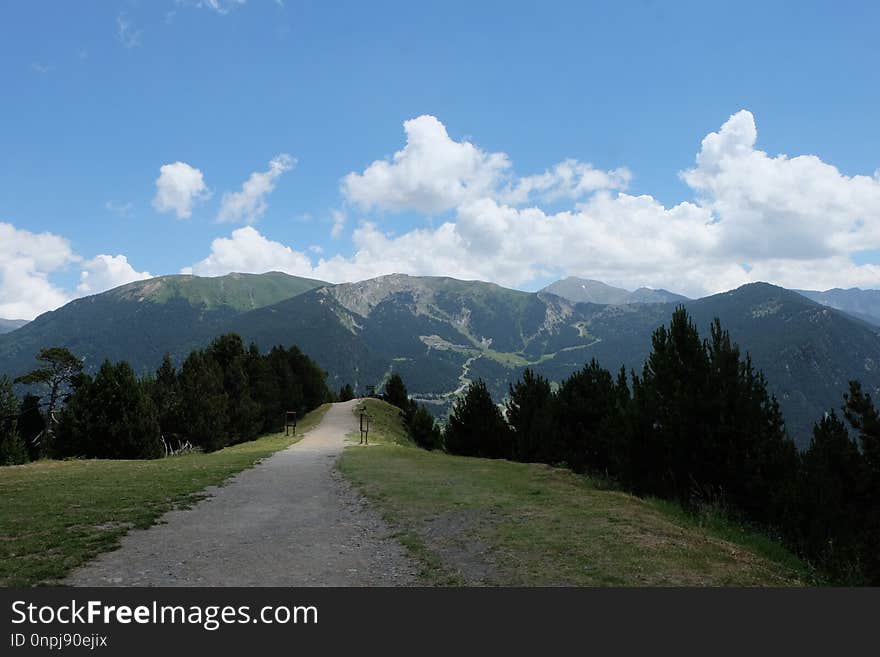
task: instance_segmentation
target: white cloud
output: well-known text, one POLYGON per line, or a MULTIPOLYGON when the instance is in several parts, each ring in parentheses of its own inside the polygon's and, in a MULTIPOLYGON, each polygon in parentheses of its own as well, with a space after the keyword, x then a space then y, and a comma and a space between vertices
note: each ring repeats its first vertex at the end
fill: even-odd
POLYGON ((210 195, 201 171, 184 162, 179 161, 160 166, 160 175, 155 181, 156 193, 151 205, 159 212, 175 212, 178 218, 191 218, 194 203, 206 198, 210 195))
POLYGON ((452 210, 450 217, 435 228, 420 227, 395 236, 373 222, 361 222, 352 233, 353 255, 323 258, 313 264, 305 254, 252 232, 248 244, 234 245, 240 239, 216 240, 208 260, 212 274, 241 269, 236 250, 260 252, 259 270, 279 269, 334 282, 351 281, 394 272, 482 279, 524 288, 547 276, 581 275, 632 288, 644 285, 663 287, 695 297, 724 290, 761 279, 788 287, 825 289, 836 286, 880 287, 880 264, 855 264, 853 253, 880 248, 880 176, 847 176, 815 156, 771 156, 757 148, 757 130, 751 113, 741 110, 703 140, 694 167, 680 174, 693 191, 693 198, 668 208, 652 196, 623 193, 631 177, 626 168, 603 172, 569 159, 538 175, 516 178, 506 154, 487 154, 467 142, 453 142, 440 122, 429 116, 406 122, 407 146, 390 160, 373 162, 362 174, 352 173, 343 180, 343 191, 348 200, 364 208, 420 211, 427 214, 452 210), (540 206, 542 202, 572 200, 569 210, 551 212, 540 206))
POLYGON ((427 214, 437 214, 452 208, 465 200, 490 194, 511 166, 509 160, 504 153, 486 153, 467 141, 457 142, 449 138, 446 128, 436 117, 424 115, 404 122, 407 146, 394 154, 391 161, 379 160, 372 163, 362 174, 350 173, 343 179, 342 188, 347 198, 367 211, 373 207, 395 210, 414 209, 427 214))
POLYGON ((216 276, 231 272, 252 273, 263 273, 269 271, 280 271, 294 275, 309 276, 312 270, 310 260, 306 255, 280 243, 269 240, 250 225, 232 231, 230 238, 218 238, 212 241, 210 255, 194 265, 183 269, 182 273, 204 276, 216 276))
POLYGON ((682 177, 695 192, 700 203, 712 212, 721 229, 722 235, 719 247, 723 255, 747 261, 768 259, 800 261, 839 257, 860 249, 880 248, 880 180, 866 176, 846 176, 814 155, 804 155, 790 158, 785 155, 771 156, 755 147, 757 132, 752 113, 743 110, 733 115, 721 128, 704 139, 694 168, 682 173, 682 177))
POLYGON ((606 172, 596 169, 592 165, 569 159, 557 164, 545 173, 519 178, 514 185, 499 196, 505 203, 522 204, 527 202, 535 195, 541 200, 550 202, 565 199, 575 200, 600 190, 623 190, 627 188, 632 176, 629 170, 623 167, 606 172))
POLYGON ((632 176, 624 167, 606 173, 574 159, 567 159, 540 175, 517 178, 513 175, 511 161, 505 153, 488 153, 467 141, 458 142, 450 138, 445 127, 436 117, 424 115, 404 122, 407 144, 389 160, 376 160, 360 174, 352 172, 342 180, 342 190, 347 199, 363 209, 414 210, 427 214, 436 215, 457 207, 463 203, 484 198, 494 198, 508 203, 521 204, 530 201, 533 194, 545 200, 576 199, 600 189, 624 189, 632 176))
POLYGON ((40 74, 45 74, 53 70, 53 67, 50 65, 37 62, 33 62, 31 65, 31 69, 36 72, 40 74))
POLYGON ((363 227, 354 234, 356 253, 352 258, 326 261, 348 272, 407 272, 473 276, 521 286, 548 272, 584 275, 630 286, 663 286, 694 295, 723 290, 749 281, 766 280, 791 287, 880 286, 880 266, 854 264, 852 253, 880 248, 880 174, 847 177, 815 156, 771 156, 756 148, 757 131, 752 113, 740 111, 703 140, 694 168, 680 174, 694 192, 694 199, 668 208, 652 197, 623 194, 632 176, 624 167, 606 172, 573 160, 563 161, 542 174, 515 178, 506 155, 491 156, 466 143, 452 142, 437 119, 422 117, 406 124, 407 146, 390 161, 375 162, 361 174, 349 174, 342 185, 347 197, 365 208, 414 209, 426 212, 454 209, 454 217, 436 230, 418 229, 395 238, 384 234, 375 226, 363 227), (568 212, 547 213, 539 203, 581 198, 568 212), (518 208, 526 202, 537 202, 536 207, 518 208))
POLYGON ((238 222, 253 223, 264 214, 268 206, 265 197, 274 190, 277 180, 283 173, 292 169, 296 162, 294 158, 287 154, 281 154, 270 160, 268 170, 263 172, 254 172, 243 185, 241 192, 225 193, 222 199, 221 206, 217 219, 221 222, 238 222))
POLYGON ((334 239, 338 239, 344 230, 347 218, 346 213, 340 210, 332 210, 331 215, 332 222, 333 222, 330 235, 334 239))
POLYGON ((66 239, 48 232, 39 234, 16 228, 12 224, 0 222, 0 317, 10 319, 31 319, 44 312, 58 307, 69 300, 69 295, 52 284, 48 278, 50 274, 78 260, 66 239))
POLYGON ((78 296, 97 293, 133 281, 152 277, 149 272, 137 272, 128 262, 126 256, 99 255, 87 261, 73 252, 69 241, 65 238, 48 232, 36 233, 17 228, 11 224, 0 222, 0 318, 15 319, 31 319, 44 312, 58 308, 78 296), (80 279, 75 295, 52 284, 50 277, 75 263, 81 263, 80 279))
POLYGON ((133 48, 141 45, 141 41, 142 31, 135 28, 132 22, 123 14, 119 14, 116 21, 117 25, 116 36, 118 41, 127 48, 133 48))
POLYGON ((80 275, 80 282, 76 290, 78 294, 83 295, 95 294, 135 281, 153 277, 149 272, 138 272, 130 265, 125 255, 112 256, 108 255, 99 255, 82 263, 83 269, 80 275))

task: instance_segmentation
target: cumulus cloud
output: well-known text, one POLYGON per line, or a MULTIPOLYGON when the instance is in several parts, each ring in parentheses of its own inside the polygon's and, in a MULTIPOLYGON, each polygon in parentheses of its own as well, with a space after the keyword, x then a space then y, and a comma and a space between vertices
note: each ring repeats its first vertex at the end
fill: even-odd
POLYGON ((153 277, 149 272, 137 272, 129 263, 125 255, 98 255, 93 258, 82 263, 83 268, 80 275, 80 282, 76 290, 78 294, 83 295, 95 294, 135 281, 153 277))
POLYGON ((463 203, 483 198, 493 198, 516 204, 527 203, 535 194, 547 201, 562 198, 576 199, 600 189, 624 189, 632 176, 624 167, 606 173, 589 165, 569 158, 540 175, 517 178, 513 175, 511 161, 505 153, 492 153, 484 151, 468 141, 456 141, 450 138, 444 125, 434 116, 424 115, 404 122, 406 145, 389 160, 376 160, 361 173, 350 172, 342 181, 342 190, 347 199, 362 209, 413 210, 427 214, 436 215, 457 207, 463 203))
POLYGON ((785 155, 772 156, 755 148, 757 131, 753 115, 744 110, 733 115, 719 130, 706 136, 696 160, 696 167, 682 173, 682 178, 694 191, 700 203, 712 212, 722 231, 721 248, 724 255, 746 261, 776 259, 799 261, 839 257, 860 249, 880 247, 880 183, 875 176, 844 176, 838 169, 813 155, 804 155, 790 158, 785 155))
POLYGON ((280 271, 294 275, 309 276, 312 270, 310 260, 306 255, 280 243, 268 239, 251 226, 246 226, 233 231, 228 238, 221 237, 212 241, 210 254, 206 258, 191 267, 183 268, 182 273, 204 276, 216 276, 232 272, 251 273, 263 273, 269 271, 280 271))
POLYGON ((342 184, 343 191, 347 198, 366 210, 376 207, 395 210, 414 209, 427 214, 436 214, 452 208, 465 200, 490 194, 500 179, 510 168, 510 161, 504 153, 486 153, 467 141, 457 142, 450 138, 444 125, 436 117, 424 115, 404 122, 404 126, 407 142, 404 148, 393 155, 391 161, 379 160, 372 163, 362 174, 352 173, 345 177, 342 184))
MULTIPOLYGON (((310 261, 307 255, 253 233, 251 243, 261 253, 259 269, 281 269, 333 282, 351 281, 393 272, 489 280, 525 288, 551 276, 581 275, 632 288, 644 285, 667 288, 693 296, 722 291, 753 281, 764 280, 789 287, 825 289, 836 286, 880 287, 880 265, 855 263, 853 253, 880 248, 880 174, 847 176, 815 155, 770 155, 757 148, 758 133, 752 113, 740 110, 702 141, 694 166, 680 174, 692 191, 692 198, 668 207, 652 196, 626 193, 631 175, 625 167, 605 172, 574 160, 566 160, 537 175, 516 177, 506 154, 484 152, 472 144, 452 140, 441 123, 433 117, 419 117, 405 123, 406 146, 389 160, 374 161, 361 173, 351 173, 343 180, 342 191, 348 200, 363 209, 410 210, 432 215, 451 212, 437 227, 420 227, 396 236, 374 222, 362 221, 352 233, 353 254, 310 261), (551 212, 541 203, 570 200, 570 208, 551 212)), ((235 249, 222 257, 212 247, 212 273, 225 273, 236 269, 235 249)))
POLYGON ((571 159, 567 159, 542 174, 521 177, 499 196, 504 202, 515 204, 523 204, 536 197, 541 200, 550 202, 562 199, 576 200, 599 190, 623 190, 627 188, 632 176, 630 171, 624 167, 606 171, 595 169, 592 165, 571 159))
POLYGON ((73 253, 68 240, 52 233, 35 233, 17 228, 11 224, 0 222, 0 317, 10 319, 32 319, 43 312, 56 308, 69 300, 69 295, 49 282, 49 275, 80 259, 73 253))
POLYGON ((189 218, 192 214, 193 205, 200 200, 207 198, 209 194, 202 172, 198 169, 184 162, 179 161, 160 166, 160 176, 155 180, 156 192, 151 205, 159 212, 175 212, 178 218, 189 218))
POLYGON ((78 296, 97 293, 133 281, 152 277, 149 272, 138 272, 129 263, 125 255, 99 255, 86 261, 74 252, 67 238, 47 232, 37 233, 17 228, 11 224, 0 222, 0 318, 13 319, 31 319, 44 312, 58 308, 78 296), (74 294, 53 284, 50 278, 75 263, 79 263, 81 267, 79 283, 74 294))
POLYGON ((265 213, 267 207, 266 196, 274 190, 277 180, 283 173, 292 169, 296 162, 294 158, 287 154, 280 154, 269 162, 269 169, 263 172, 254 172, 243 185, 241 191, 232 193, 225 193, 222 199, 221 206, 217 219, 221 222, 244 222, 249 224, 254 222, 265 213))

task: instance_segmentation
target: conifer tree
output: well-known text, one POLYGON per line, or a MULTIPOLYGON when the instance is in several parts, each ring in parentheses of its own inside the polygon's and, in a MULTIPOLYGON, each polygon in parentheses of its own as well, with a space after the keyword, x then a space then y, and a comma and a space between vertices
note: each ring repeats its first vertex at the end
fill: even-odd
POLYGON ((354 399, 355 395, 352 385, 349 383, 345 383, 340 389, 338 396, 338 400, 341 402, 345 402, 354 399))
POLYGON ((409 395, 401 376, 394 372, 385 383, 382 396, 383 400, 397 407, 403 411, 406 411, 409 405, 409 395))
POLYGON ((557 405, 559 440, 562 447, 564 461, 576 472, 590 471, 609 474, 616 470, 616 447, 617 431, 610 421, 614 416, 616 402, 615 385, 612 376, 595 359, 562 383, 557 394, 557 405))
POLYGON ((162 436, 169 445, 173 446, 178 445, 182 442, 185 428, 182 422, 182 407, 181 392, 177 372, 171 360, 170 355, 166 353, 163 358, 163 362, 157 370, 151 386, 151 394, 156 410, 162 436))
POLYGON ((158 458, 164 454, 155 406, 144 383, 138 380, 129 364, 125 361, 114 364, 105 360, 94 378, 82 375, 75 382, 72 394, 59 422, 59 435, 64 439, 59 444, 59 453, 66 456, 83 456, 95 458, 124 459, 158 458))
POLYGON ((858 566, 863 548, 863 485, 864 463, 858 447, 837 415, 833 411, 814 426, 813 435, 809 448, 802 456, 802 466, 798 494, 799 503, 798 524, 800 548, 818 564, 841 581, 857 583, 861 576, 858 566))
POLYGON ((850 381, 849 393, 845 397, 845 416, 854 430, 858 432, 859 444, 864 463, 863 488, 863 505, 865 512, 862 529, 864 541, 864 548, 862 552, 866 579, 871 585, 880 585, 880 415, 874 405, 871 396, 863 391, 861 384, 857 381, 850 381))
POLYGON ((526 367, 520 380, 509 386, 509 393, 506 405, 506 417, 512 432, 512 458, 517 461, 555 463, 564 459, 561 447, 557 438, 557 429, 554 425, 554 397, 549 380, 526 367))
POLYGON ((431 450, 440 449, 442 445, 442 433, 435 419, 424 406, 411 401, 409 410, 404 416, 404 421, 409 435, 418 446, 424 449, 431 450))
POLYGON ((190 441, 208 451, 220 449, 228 444, 228 401, 223 386, 223 373, 216 361, 209 357, 202 351, 193 351, 182 364, 180 375, 180 382, 182 401, 182 418, 190 441))
POLYGON ((0 375, 0 465, 15 465, 24 463, 29 460, 26 447, 18 429, 19 403, 13 392, 12 383, 7 375, 0 375))
POLYGON ((46 414, 46 426, 44 434, 38 439, 40 443, 40 452, 42 456, 52 456, 55 448, 54 441, 55 430, 58 420, 56 413, 62 403, 66 401, 68 390, 75 379, 83 369, 83 361, 75 356, 66 347, 51 347, 41 349, 38 353, 36 359, 45 365, 17 378, 14 382, 29 385, 42 385, 47 389, 46 414))
POLYGON ((464 394, 455 402, 444 435, 444 441, 447 451, 454 454, 492 458, 509 458, 511 451, 511 441, 510 430, 499 409, 493 401, 486 385, 481 378, 469 385, 464 394))

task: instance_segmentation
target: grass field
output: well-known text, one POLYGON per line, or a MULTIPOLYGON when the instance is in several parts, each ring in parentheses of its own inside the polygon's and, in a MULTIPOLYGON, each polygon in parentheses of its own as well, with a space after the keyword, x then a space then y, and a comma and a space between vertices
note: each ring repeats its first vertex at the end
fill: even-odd
MULTIPOLYGON (((548 466, 452 456, 403 445, 405 433, 392 412, 385 408, 381 445, 370 449, 347 448, 339 464, 341 471, 371 499, 376 502, 402 542, 420 562, 425 584, 554 585, 768 586, 812 584, 816 582, 805 565, 779 545, 718 516, 699 519, 665 501, 641 499, 619 491, 601 489, 588 478, 548 466)), ((371 410, 377 415, 382 403, 369 400, 371 410)))
POLYGON ((21 466, 0 466, 0 586, 25 586, 55 583, 74 568, 100 553, 115 548, 128 529, 148 527, 169 509, 193 503, 207 486, 222 484, 229 477, 290 444, 319 422, 330 405, 324 405, 298 422, 297 438, 276 434, 207 454, 200 453, 155 460, 93 460, 41 461, 21 466))

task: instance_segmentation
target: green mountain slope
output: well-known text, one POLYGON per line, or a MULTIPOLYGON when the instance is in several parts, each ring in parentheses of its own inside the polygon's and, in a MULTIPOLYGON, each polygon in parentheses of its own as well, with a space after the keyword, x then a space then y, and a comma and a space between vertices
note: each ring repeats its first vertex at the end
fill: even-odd
MULTIPOLYGON (((479 376, 485 379, 498 400, 504 397, 507 387, 528 365, 558 382, 594 357, 611 370, 623 367, 640 369, 649 351, 652 331, 670 319, 676 303, 615 305, 576 304, 548 293, 527 294, 484 283, 393 275, 359 283, 326 287, 231 319, 225 326, 265 346, 279 342, 298 344, 328 371, 334 387, 349 381, 360 390, 379 384, 393 371, 401 373, 414 397, 431 404, 441 415, 464 385, 479 376)), ((826 410, 839 405, 849 378, 860 378, 869 390, 880 391, 880 338, 875 327, 815 303, 794 292, 766 284, 751 284, 730 292, 684 303, 704 335, 716 315, 767 376, 772 390, 778 396, 793 435, 802 444, 807 443, 812 424, 826 410)))
POLYGON ((87 369, 96 368, 105 357, 114 360, 127 359, 139 372, 154 368, 166 351, 176 356, 184 355, 192 348, 203 344, 217 333, 224 322, 234 316, 302 293, 325 283, 273 272, 261 275, 234 274, 213 278, 178 275, 160 277, 131 283, 100 294, 78 299, 54 311, 45 313, 15 332, 0 336, 0 372, 18 375, 35 366, 34 356, 41 347, 57 345, 65 346, 86 360, 87 369))
MULTIPOLYGON (((223 332, 235 331, 265 350, 276 344, 297 345, 327 370, 331 387, 351 383, 361 392, 381 385, 391 372, 400 372, 412 394, 442 416, 467 383, 482 376, 499 402, 526 366, 560 382, 594 357, 613 372, 622 367, 640 369, 650 349, 651 332, 669 320, 677 303, 639 303, 616 305, 576 303, 547 292, 525 293, 482 282, 396 275, 332 286, 278 274, 258 276, 232 275, 215 279, 169 277, 136 283, 74 302, 0 338, 0 371, 16 375, 34 366, 33 356, 41 346, 65 344, 94 367, 104 358, 127 359, 141 372, 154 369, 166 351, 179 358, 223 332)), ((808 442, 811 426, 826 410, 838 407, 849 379, 858 377, 872 394, 880 394, 880 328, 789 291, 766 284, 751 284, 726 293, 684 302, 704 336, 716 315, 765 374, 784 411, 791 433, 802 446, 808 442)))

